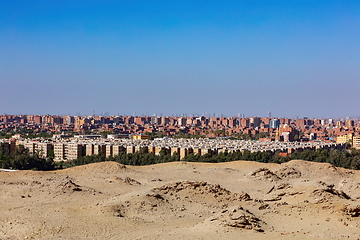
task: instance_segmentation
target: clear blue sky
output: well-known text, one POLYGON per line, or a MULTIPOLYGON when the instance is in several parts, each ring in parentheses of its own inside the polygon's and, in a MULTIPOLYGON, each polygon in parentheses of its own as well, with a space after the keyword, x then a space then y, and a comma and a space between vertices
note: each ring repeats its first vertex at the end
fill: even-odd
POLYGON ((170 114, 217 113, 232 116, 243 113, 247 116, 266 116, 269 110, 273 116, 325 117, 359 116, 360 91, 360 1, 298 0, 198 1, 194 0, 170 1, 50 1, 16 1, 0 0, 0 113, 20 114, 88 114, 104 112, 127 114, 170 114))

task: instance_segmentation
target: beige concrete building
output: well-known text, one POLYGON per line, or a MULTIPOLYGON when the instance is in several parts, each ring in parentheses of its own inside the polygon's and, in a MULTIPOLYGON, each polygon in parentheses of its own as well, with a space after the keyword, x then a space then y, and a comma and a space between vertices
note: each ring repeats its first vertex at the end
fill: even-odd
POLYGON ((106 145, 106 155, 104 156, 108 157, 113 156, 113 146, 111 145, 106 145))
POLYGON ((86 147, 86 156, 89 156, 94 155, 94 145, 92 144, 87 144, 86 147))
POLYGON ((165 149, 162 147, 155 147, 155 155, 159 155, 162 149, 163 150, 165 149))
POLYGON ((195 153, 193 154, 201 154, 201 149, 197 148, 194 148, 193 152, 195 153))
POLYGON ((211 149, 201 149, 201 155, 210 154, 211 154, 211 149))
POLYGON ((148 149, 148 153, 155 153, 155 147, 153 146, 149 146, 148 149))
POLYGON ((180 148, 180 160, 184 159, 185 157, 193 152, 193 149, 189 148, 180 148))
POLYGON ((47 143, 43 142, 44 143, 39 143, 35 144, 35 150, 38 154, 41 157, 46 158, 48 157, 50 152, 52 149, 52 145, 51 143, 47 143))
POLYGON ((139 146, 135 146, 135 152, 140 152, 141 151, 141 147, 139 146))
POLYGON ((94 145, 94 154, 96 155, 100 154, 105 156, 106 154, 106 146, 104 145, 96 145, 98 144, 94 145))
POLYGON ((171 156, 173 156, 176 152, 179 156, 180 154, 180 148, 176 147, 172 147, 174 148, 171 148, 171 156))
POLYGON ((73 160, 78 158, 82 156, 82 145, 76 143, 72 143, 70 144, 66 144, 65 147, 65 159, 68 160, 73 160))
POLYGON ((133 154, 135 151, 135 147, 133 146, 127 146, 126 151, 127 154, 133 154))
POLYGON ((112 152, 113 156, 119 155, 120 153, 125 151, 125 148, 123 146, 115 145, 113 147, 113 154, 112 152))
POLYGON ((356 137, 355 135, 353 138, 353 147, 357 149, 360 149, 360 137, 358 136, 356 137))
POLYGON ((58 161, 67 160, 73 160, 78 158, 82 156, 82 146, 81 144, 73 143, 64 143, 66 144, 60 143, 56 143, 58 144, 54 144, 54 151, 55 159, 53 159, 58 161))
POLYGON ((337 137, 336 142, 337 143, 347 143, 351 141, 353 137, 353 135, 351 134, 345 134, 347 135, 342 135, 337 137))
POLYGON ((54 144, 54 151, 55 159, 53 160, 57 160, 60 161, 65 159, 65 144, 61 143, 58 143, 54 144))
POLYGON ((24 146, 26 148, 29 150, 29 154, 32 155, 34 153, 35 153, 36 144, 32 142, 28 142, 30 143, 25 143, 24 146))

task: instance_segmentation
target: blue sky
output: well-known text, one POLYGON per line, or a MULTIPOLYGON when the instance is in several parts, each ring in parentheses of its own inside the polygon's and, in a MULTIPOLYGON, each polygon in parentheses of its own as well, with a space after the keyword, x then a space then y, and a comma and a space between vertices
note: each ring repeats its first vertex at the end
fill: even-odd
POLYGON ((279 117, 334 117, 359 116, 360 86, 360 2, 351 0, 343 1, 296 1, 210 1, 96 1, 10 1, 0 0, 0 82, 1 96, 0 113, 17 114, 88 114, 104 112, 127 114, 187 114, 216 113, 231 116, 243 113, 247 116, 266 116, 268 111, 279 117))

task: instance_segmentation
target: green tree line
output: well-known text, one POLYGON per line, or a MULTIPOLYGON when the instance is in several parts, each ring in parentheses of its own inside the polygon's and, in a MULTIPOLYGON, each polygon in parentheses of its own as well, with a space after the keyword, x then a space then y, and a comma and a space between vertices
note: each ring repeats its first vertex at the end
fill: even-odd
MULTIPOLYGON (((44 170, 52 170, 58 168, 65 168, 92 163, 106 161, 114 161, 126 165, 141 166, 169 162, 180 161, 180 156, 176 153, 173 155, 163 149, 158 155, 147 153, 145 149, 133 154, 121 153, 119 155, 107 157, 100 155, 83 156, 78 159, 54 163, 53 157, 46 159, 42 158, 35 153, 30 155, 27 149, 21 145, 17 147, 15 151, 11 154, 9 149, 5 147, 5 144, 0 144, 0 168, 6 168, 23 170, 27 169, 44 170)), ((324 149, 311 150, 296 151, 289 156, 282 156, 277 152, 251 152, 246 150, 242 152, 222 152, 214 155, 210 154, 201 155, 192 153, 186 156, 182 161, 191 162, 205 162, 214 163, 235 161, 240 160, 253 161, 267 163, 283 163, 293 159, 297 159, 315 162, 322 162, 329 163, 336 167, 344 167, 344 168, 360 170, 360 150, 352 149, 348 150, 324 149)))
MULTIPOLYGON (((329 163, 336 167, 342 167, 350 169, 360 170, 360 150, 350 149, 352 150, 337 150, 333 149, 329 150, 321 149, 315 150, 296 151, 290 156, 281 156, 278 151, 274 153, 270 152, 251 152, 246 150, 243 152, 222 152, 214 155, 210 154, 201 155, 192 153, 186 156, 182 161, 189 162, 204 162, 213 163, 228 162, 240 160, 253 161, 267 163, 283 163, 295 159, 317 162, 324 162, 329 163)), ((116 156, 106 157, 102 155, 94 155, 81 157, 75 160, 63 162, 59 164, 59 167, 66 168, 95 162, 108 161, 114 161, 126 165, 131 165, 140 166, 161 163, 178 161, 181 159, 177 153, 173 155, 162 150, 158 156, 151 153, 147 153, 142 151, 132 154, 122 153, 116 156)))
POLYGON ((48 159, 42 158, 36 153, 30 155, 28 149, 24 148, 24 146, 20 145, 16 147, 14 152, 10 153, 10 150, 5 144, 1 143, 0 146, 0 168, 11 169, 26 170, 30 169, 39 170, 54 170, 55 165, 52 159, 48 159))

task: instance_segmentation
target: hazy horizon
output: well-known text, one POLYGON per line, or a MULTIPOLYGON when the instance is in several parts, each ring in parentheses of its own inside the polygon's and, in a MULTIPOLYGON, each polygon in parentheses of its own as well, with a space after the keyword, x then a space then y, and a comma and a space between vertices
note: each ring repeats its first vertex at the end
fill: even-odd
MULTIPOLYGON (((242 118, 254 118, 252 117, 268 118, 268 116, 262 115, 258 115, 239 117, 239 115, 228 115, 212 113, 194 114, 175 114, 177 113, 167 115, 163 114, 140 114, 142 113, 125 114, 117 113, 113 114, 105 112, 96 113, 88 114, 83 114, 78 112, 73 114, 69 113, 65 114, 64 113, 60 114, 47 114, 49 113, 41 114, 43 113, 34 114, 18 113, 16 114, 0 113, 0 115, 18 115, 16 116, 25 115, 39 115, 43 116, 47 115, 54 116, 71 116, 88 117, 92 116, 99 117, 99 116, 106 117, 126 116, 141 117, 154 117, 152 116, 159 117, 202 117, 200 116, 209 117, 215 117, 219 118, 222 117, 229 118, 233 117, 242 118)), ((272 116, 269 118, 276 118, 299 119, 305 119, 303 118, 312 119, 332 119, 336 120, 341 119, 359 119, 360 121, 360 116, 351 116, 329 117, 321 117, 315 118, 317 117, 301 116, 272 116)))

